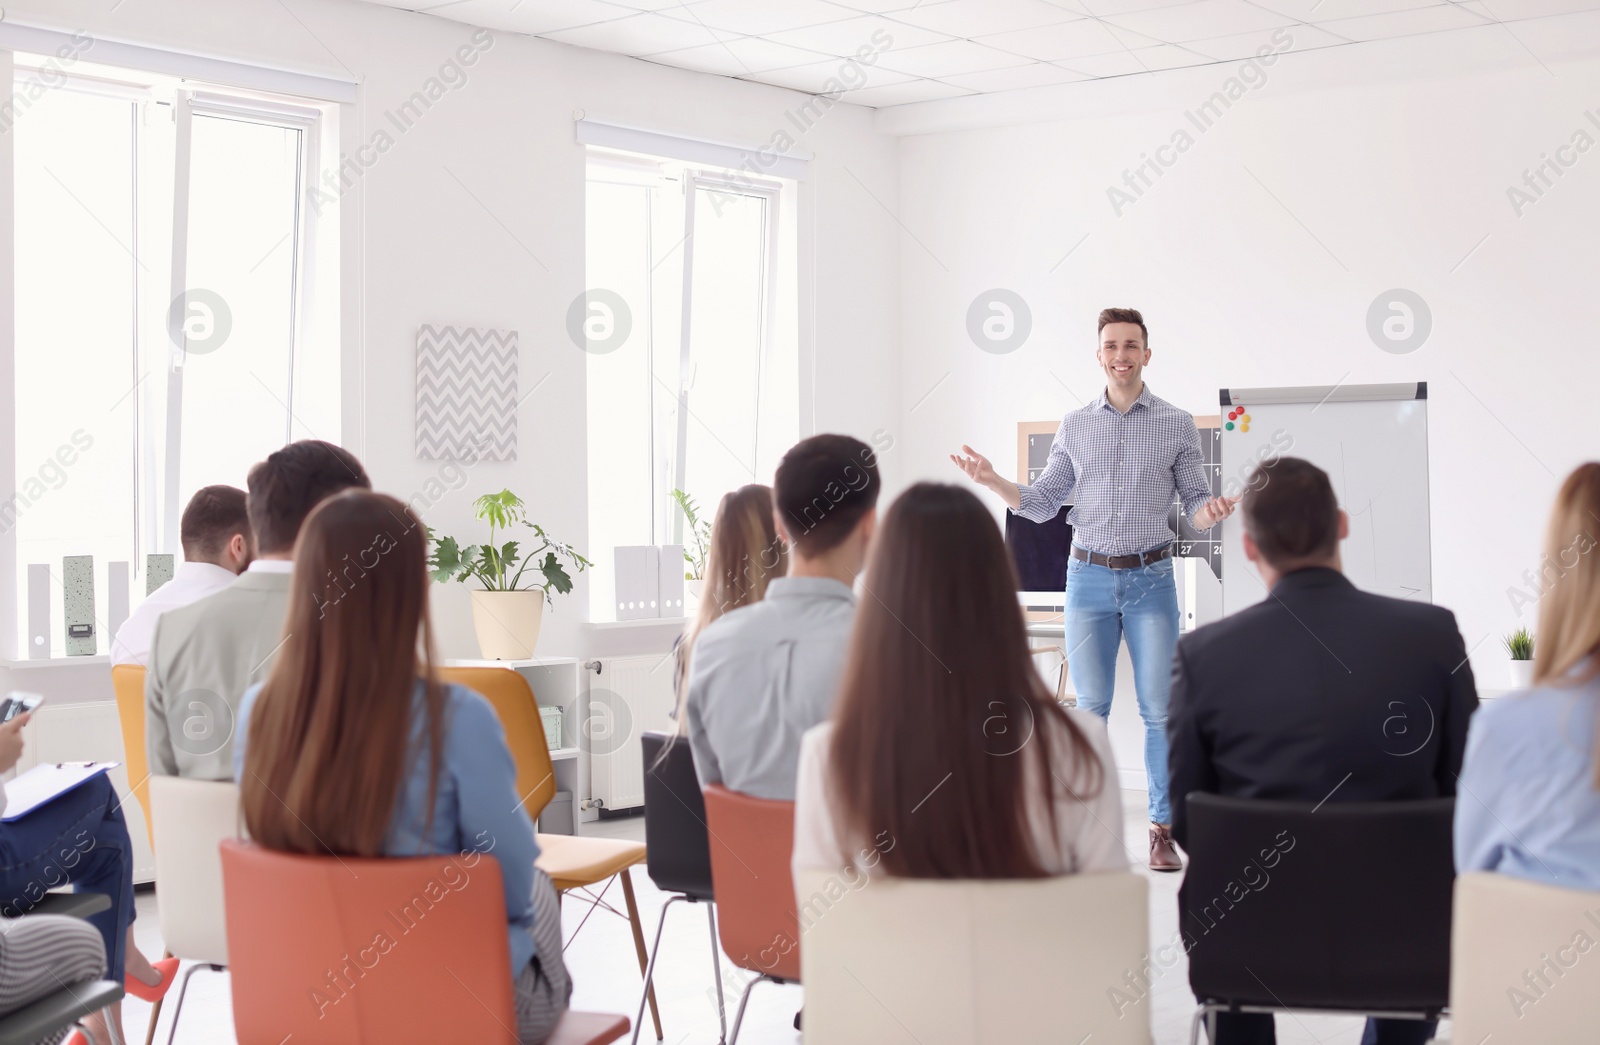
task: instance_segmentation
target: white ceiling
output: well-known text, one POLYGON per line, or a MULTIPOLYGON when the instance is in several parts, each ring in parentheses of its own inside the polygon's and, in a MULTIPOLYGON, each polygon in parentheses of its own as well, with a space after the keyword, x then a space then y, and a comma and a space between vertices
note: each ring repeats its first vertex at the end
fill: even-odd
POLYGON ((882 52, 865 70, 866 82, 844 96, 851 102, 878 107, 1245 59, 1273 43, 1273 33, 1286 28, 1296 51, 1600 9, 1600 0, 1248 0, 559 0, 366 0, 385 6, 428 13, 478 26, 525 33, 588 48, 639 57, 647 61, 817 93, 827 91, 861 47, 882 52))

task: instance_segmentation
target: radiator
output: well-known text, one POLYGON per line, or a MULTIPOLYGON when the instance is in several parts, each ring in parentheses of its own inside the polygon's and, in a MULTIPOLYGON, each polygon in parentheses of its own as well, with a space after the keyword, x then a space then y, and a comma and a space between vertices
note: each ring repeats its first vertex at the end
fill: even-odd
POLYGON ((586 683, 577 739, 578 747, 588 755, 591 800, 603 810, 619 810, 640 807, 644 805, 644 781, 640 735, 646 731, 670 731, 675 727, 670 715, 675 702, 673 684, 674 660, 670 653, 599 659, 600 672, 583 671, 586 683))
MULTIPOLYGON (((110 700, 68 704, 44 703, 34 714, 25 731, 25 749, 16 769, 21 772, 45 762, 90 761, 124 761, 124 749, 117 704, 110 700)), ((130 791, 125 765, 120 765, 109 774, 116 791, 123 799, 121 806, 133 848, 133 882, 138 883, 154 882, 155 867, 142 807, 130 791)))

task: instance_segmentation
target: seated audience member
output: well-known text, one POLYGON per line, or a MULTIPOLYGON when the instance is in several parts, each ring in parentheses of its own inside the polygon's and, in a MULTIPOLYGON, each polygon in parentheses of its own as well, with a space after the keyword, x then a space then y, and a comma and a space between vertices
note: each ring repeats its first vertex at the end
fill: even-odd
POLYGON ((800 441, 785 454, 776 471, 774 485, 775 527, 788 546, 788 575, 770 581, 764 600, 726 614, 701 631, 694 645, 686 705, 687 729, 697 773, 702 785, 716 784, 764 799, 793 800, 801 734, 830 715, 856 608, 851 585, 862 570, 876 519, 875 506, 880 486, 874 450, 858 440, 843 435, 819 435, 800 441))
POLYGON ((866 583, 872 595, 858 612, 833 720, 811 728, 803 738, 796 803, 793 865, 800 870, 876 869, 894 877, 995 879, 1036 877, 1127 868, 1120 794, 1106 726, 1096 715, 1059 706, 1038 675, 1029 652, 1016 576, 995 519, 972 492, 955 486, 923 483, 913 486, 889 508, 871 556, 866 583))
MULTIPOLYGON (((8 1012, 77 982, 105 977, 124 984, 128 994, 152 1001, 163 998, 174 981, 180 960, 171 957, 152 965, 135 945, 132 926, 136 916, 132 871, 133 853, 119 798, 106 774, 100 774, 9 822, 0 822, 0 1012, 8 1012), (76 891, 104 893, 112 906, 86 919, 40 915, 21 917, 50 889, 71 883, 76 891)), ((23 729, 31 716, 23 712, 0 726, 0 773, 9 773, 18 763, 24 750, 23 729)), ((123 1041, 120 1001, 83 1021, 99 1041, 105 1042, 108 1016, 123 1041)), ((5 787, 0 783, 0 814, 6 807, 5 787)))
POLYGON ((498 718, 485 698, 461 686, 441 684, 434 675, 425 529, 396 498, 352 489, 324 501, 305 522, 297 549, 283 646, 266 681, 252 686, 243 699, 232 757, 238 772, 245 821, 253 841, 270 849, 316 855, 407 857, 429 854, 492 853, 503 879, 509 945, 521 1044, 543 1042, 566 1008, 572 987, 563 961, 558 901, 551 881, 533 866, 539 853, 532 822, 517 796, 515 765, 498 718))
MULTIPOLYGON (((304 519, 324 498, 350 487, 370 489, 371 484, 359 461, 346 450, 319 440, 303 440, 283 447, 252 467, 248 477, 247 509, 255 554, 247 569, 227 589, 160 615, 153 636, 146 674, 146 742, 150 773, 213 780, 233 779, 230 747, 240 699, 250 684, 264 678, 283 639, 294 543, 304 519)), ((319 579, 333 584, 335 575, 319 579)))
POLYGON ((146 666, 156 620, 166 611, 198 601, 231 585, 250 563, 253 552, 244 491, 224 484, 200 488, 191 498, 181 518, 181 539, 184 561, 176 567, 173 578, 146 597, 121 626, 114 637, 111 653, 112 663, 146 666))
POLYGON ((1539 600, 1533 689, 1488 702, 1474 719, 1470 730, 1456 809, 1454 844, 1458 872, 1491 871, 1574 889, 1600 890, 1600 772, 1595 755, 1600 719, 1600 567, 1594 551, 1600 540, 1600 463, 1585 463, 1568 476, 1558 493, 1547 531, 1544 561, 1559 571, 1539 600))
POLYGON ((783 576, 787 568, 787 550, 775 530, 771 487, 751 483, 723 496, 716 512, 705 562, 703 586, 695 619, 675 646, 677 705, 673 715, 682 734, 686 725, 682 710, 687 691, 689 668, 696 639, 710 624, 728 612, 761 601, 772 579, 783 576))
MULTIPOLYGON (((1243 546, 1270 595, 1261 602, 1181 638, 1175 656, 1169 731, 1174 839, 1187 844, 1187 796, 1192 792, 1315 803, 1411 800, 1454 795, 1470 717, 1477 704, 1471 667, 1452 612, 1441 607, 1359 591, 1342 573, 1339 546, 1350 526, 1325 472, 1303 459, 1286 457, 1259 465, 1242 500, 1243 546)), ((1217 1019, 1217 1043, 1269 1043, 1275 1040, 1272 1015, 1221 1013, 1217 1019)), ((1434 1027, 1429 1021, 1369 1020, 1364 1045, 1430 1041, 1434 1027)))

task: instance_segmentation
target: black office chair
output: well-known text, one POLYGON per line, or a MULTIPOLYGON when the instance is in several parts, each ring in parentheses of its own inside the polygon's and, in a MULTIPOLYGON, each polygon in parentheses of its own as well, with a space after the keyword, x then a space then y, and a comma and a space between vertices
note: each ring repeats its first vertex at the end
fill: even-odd
MULTIPOLYGON (((644 778, 647 873, 658 888, 673 895, 664 904, 643 982, 648 995, 668 910, 675 902, 704 903, 707 911, 722 1042, 727 1034, 712 881, 709 841, 704 802, 687 739, 658 732, 646 732, 641 735, 644 778)), ((642 995, 632 1041, 637 1044, 643 1013, 644 999, 642 995)))
MULTIPOLYGON (((79 1025, 83 1018, 120 1000, 125 992, 122 984, 107 980, 88 980, 70 984, 23 1007, 0 1016, 0 1045, 28 1045, 59 1031, 79 1025)), ((47 893, 22 916, 48 914, 84 918, 110 908, 110 897, 101 893, 80 893, 47 893)), ((84 1034, 94 1041, 86 1029, 84 1034)))
POLYGON ((1189 865, 1179 893, 1179 926, 1188 951, 1190 982, 1199 1004, 1191 1030, 1191 1045, 1197 1045, 1202 1020, 1214 1041, 1216 1013, 1301 1011, 1394 1018, 1437 1019, 1448 1006, 1453 878, 1452 834, 1453 798, 1399 802, 1322 804, 1239 799, 1196 793, 1187 796, 1189 865))

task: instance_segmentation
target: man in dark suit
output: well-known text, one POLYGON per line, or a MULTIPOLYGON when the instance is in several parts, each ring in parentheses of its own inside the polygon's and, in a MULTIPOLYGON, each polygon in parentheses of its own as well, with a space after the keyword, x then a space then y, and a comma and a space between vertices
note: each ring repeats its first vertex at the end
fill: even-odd
MULTIPOLYGON (((1464 644, 1451 612, 1441 607, 1361 592, 1342 574, 1339 544, 1350 528, 1325 472, 1305 460, 1285 457, 1259 466, 1242 501, 1243 547, 1270 593, 1264 601, 1183 637, 1175 653, 1169 724, 1173 836, 1181 846, 1187 843, 1186 796, 1192 792, 1305 802, 1410 800, 1454 795, 1477 693, 1464 644)), ((1268 1045, 1275 1041, 1272 1015, 1218 1014, 1217 1044, 1268 1045)), ((1362 1045, 1407 1045, 1431 1040, 1434 1025, 1423 1021, 1369 1020, 1362 1045)))

